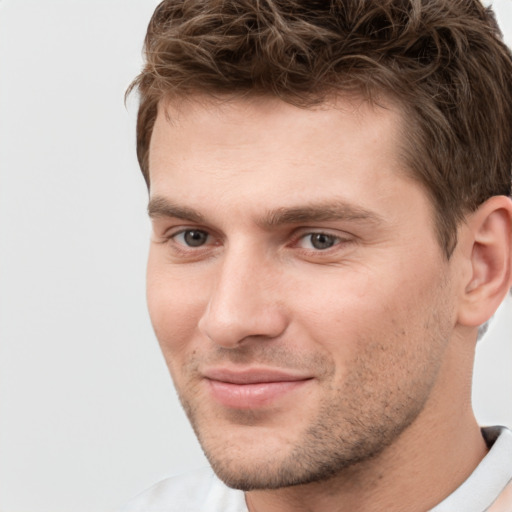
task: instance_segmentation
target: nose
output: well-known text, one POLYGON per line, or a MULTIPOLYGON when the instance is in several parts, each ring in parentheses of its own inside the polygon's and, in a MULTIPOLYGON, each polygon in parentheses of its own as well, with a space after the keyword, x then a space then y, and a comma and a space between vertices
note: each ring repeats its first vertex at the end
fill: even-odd
POLYGON ((206 308, 198 324, 199 330, 216 344, 225 348, 234 348, 251 339, 265 340, 279 337, 287 328, 287 316, 280 295, 279 280, 276 275, 278 271, 265 257, 247 253, 251 251, 234 251, 225 255, 218 264, 206 308))

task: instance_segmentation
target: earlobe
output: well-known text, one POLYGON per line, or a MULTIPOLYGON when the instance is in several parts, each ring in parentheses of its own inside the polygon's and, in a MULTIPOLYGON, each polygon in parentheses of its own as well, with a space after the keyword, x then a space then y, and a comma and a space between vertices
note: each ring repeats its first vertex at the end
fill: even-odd
POLYGON ((473 213, 468 217, 465 231, 467 254, 470 263, 471 273, 465 284, 462 299, 459 310, 459 323, 466 326, 475 327, 484 323, 490 319, 503 300, 512 285, 512 200, 505 196, 495 196, 486 201, 473 213))

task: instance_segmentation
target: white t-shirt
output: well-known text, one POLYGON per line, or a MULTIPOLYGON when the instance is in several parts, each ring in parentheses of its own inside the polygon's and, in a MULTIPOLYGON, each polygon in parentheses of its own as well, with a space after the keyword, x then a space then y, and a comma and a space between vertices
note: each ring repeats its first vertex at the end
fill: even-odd
MULTIPOLYGON (((440 504, 433 508, 430 512, 512 512, 512 432, 502 427, 483 428, 483 434, 491 448, 489 452, 466 481, 440 504)), ((169 478, 157 484, 137 497, 124 508, 121 512, 248 512, 243 492, 229 488, 217 478, 209 467, 179 476, 169 478)))

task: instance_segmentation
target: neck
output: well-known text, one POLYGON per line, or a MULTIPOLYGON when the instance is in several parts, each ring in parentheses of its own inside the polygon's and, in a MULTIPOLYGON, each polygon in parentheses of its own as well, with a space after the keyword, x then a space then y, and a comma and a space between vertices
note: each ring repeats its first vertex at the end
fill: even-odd
POLYGON ((336 476, 326 481, 275 490, 251 491, 245 494, 249 512, 383 512, 423 512, 432 508, 449 495, 467 479, 488 451, 471 408, 471 374, 472 356, 468 353, 469 367, 461 363, 458 351, 458 371, 447 371, 450 365, 443 369, 424 409, 413 423, 388 447, 376 457, 344 470, 336 476))

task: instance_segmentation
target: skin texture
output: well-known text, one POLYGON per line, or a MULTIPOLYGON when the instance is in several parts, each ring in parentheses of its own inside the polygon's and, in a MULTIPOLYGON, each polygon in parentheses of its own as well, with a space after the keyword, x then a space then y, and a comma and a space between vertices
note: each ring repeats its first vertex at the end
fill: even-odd
POLYGON ((461 229, 462 243, 448 262, 437 242, 431 206, 423 189, 404 172, 400 158, 401 115, 396 106, 372 106, 355 98, 341 98, 321 108, 303 110, 272 99, 240 99, 217 103, 200 97, 172 105, 161 105, 150 147, 150 212, 153 228, 148 267, 148 304, 153 326, 185 410, 213 468, 228 485, 246 490, 249 510, 352 510, 427 510, 447 495, 469 475, 486 451, 470 408, 471 367, 477 326, 459 325, 461 297, 471 276, 469 235, 461 229), (296 382, 273 394, 265 387, 229 386, 228 400, 218 386, 218 371, 236 375, 256 372, 257 376, 279 373, 296 382))

